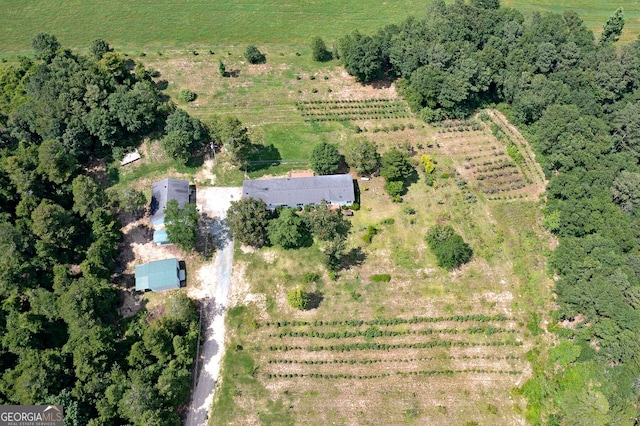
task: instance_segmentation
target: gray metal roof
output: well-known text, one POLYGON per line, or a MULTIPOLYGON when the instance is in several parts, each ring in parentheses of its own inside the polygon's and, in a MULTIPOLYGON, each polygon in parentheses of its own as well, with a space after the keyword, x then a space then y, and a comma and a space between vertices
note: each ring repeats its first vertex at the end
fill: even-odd
POLYGON ((307 177, 248 180, 243 181, 243 197, 249 197, 263 200, 270 207, 282 205, 291 206, 299 205, 318 204, 323 200, 333 204, 350 204, 355 201, 354 186, 351 175, 347 174, 307 177))
POLYGON ((156 225, 160 225, 164 223, 164 209, 166 208, 167 202, 174 199, 178 201, 179 208, 183 208, 189 201, 189 181, 168 178, 152 184, 151 216, 150 217, 152 224, 156 225))

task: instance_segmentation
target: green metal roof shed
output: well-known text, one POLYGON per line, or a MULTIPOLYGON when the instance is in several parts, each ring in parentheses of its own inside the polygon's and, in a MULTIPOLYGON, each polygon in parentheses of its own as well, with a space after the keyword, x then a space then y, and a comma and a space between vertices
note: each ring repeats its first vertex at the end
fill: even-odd
POLYGON ((180 288, 181 275, 178 260, 175 258, 161 260, 155 261, 135 266, 135 286, 137 291, 142 291, 146 290, 159 291, 180 288))

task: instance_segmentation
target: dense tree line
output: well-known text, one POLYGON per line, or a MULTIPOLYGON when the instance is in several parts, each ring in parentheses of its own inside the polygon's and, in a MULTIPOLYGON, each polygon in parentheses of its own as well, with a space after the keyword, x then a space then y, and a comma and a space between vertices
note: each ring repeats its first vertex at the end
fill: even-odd
POLYGON ((557 302, 556 321, 575 321, 574 328, 555 327, 566 343, 537 360, 533 353, 535 376, 522 390, 529 401, 528 420, 535 424, 633 424, 639 415, 637 405, 640 387, 640 349, 637 336, 640 331, 640 167, 640 79, 640 41, 615 46, 625 24, 621 9, 614 12, 597 40, 576 13, 569 10, 561 14, 532 14, 526 18, 514 9, 498 7, 498 1, 431 1, 424 16, 383 28, 372 36, 354 32, 340 40, 340 54, 346 70, 364 82, 383 77, 391 78, 414 111, 427 121, 466 116, 482 105, 501 103, 506 113, 528 133, 549 181, 544 223, 561 241, 550 260, 551 268, 559 277, 556 283, 557 302))
POLYGON ((184 133, 190 144, 202 139, 202 126, 164 100, 151 78, 152 72, 115 51, 101 39, 92 44, 88 57, 63 48, 53 35, 40 34, 33 39, 35 60, 21 56, 19 63, 0 66, 0 286, 0 404, 33 404, 56 403, 65 405, 66 425, 93 424, 180 425, 178 408, 186 404, 198 330, 197 312, 192 301, 179 295, 169 297, 162 311, 152 317, 144 312, 127 320, 118 315, 118 289, 110 283, 120 237, 119 210, 139 214, 146 203, 144 195, 134 190, 107 190, 108 175, 95 166, 104 159, 107 164, 152 132, 184 133))

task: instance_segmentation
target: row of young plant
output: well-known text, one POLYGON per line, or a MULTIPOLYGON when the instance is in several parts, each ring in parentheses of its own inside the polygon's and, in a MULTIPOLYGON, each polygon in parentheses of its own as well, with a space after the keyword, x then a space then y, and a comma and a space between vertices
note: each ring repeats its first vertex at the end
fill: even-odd
POLYGON ((379 120, 394 119, 406 119, 412 117, 408 114, 395 114, 393 115, 356 115, 334 116, 318 116, 308 117, 304 118, 304 121, 309 123, 318 122, 339 121, 337 122, 352 121, 379 120))
POLYGON ((310 105, 349 104, 354 105, 361 104, 368 105, 372 105, 382 103, 395 103, 404 104, 404 102, 396 99, 384 98, 369 98, 367 99, 331 99, 319 100, 297 101, 295 103, 296 107, 302 107, 310 105))
POLYGON ((512 194, 501 196, 499 196, 487 197, 487 200, 494 201, 511 200, 515 200, 527 198, 529 197, 525 194, 522 193, 518 194, 512 194))
POLYGON ((510 169, 505 169, 498 171, 490 173, 477 173, 476 178, 479 182, 486 179, 497 178, 505 178, 513 176, 517 176, 517 179, 522 180, 521 174, 517 168, 510 169))
POLYGON ((297 109, 303 112, 308 111, 314 112, 317 111, 328 111, 347 110, 351 111, 366 110, 378 110, 399 109, 406 110, 406 105, 401 102, 386 102, 388 103, 365 104, 345 104, 341 103, 325 104, 316 105, 318 104, 297 105, 297 109))
POLYGON ((462 322, 475 321, 480 322, 503 321, 511 321, 513 319, 501 314, 492 315, 474 314, 469 315, 459 315, 432 317, 422 317, 400 318, 384 319, 380 318, 371 320, 333 320, 325 321, 321 320, 307 321, 298 320, 288 321, 268 321, 262 324, 258 323, 258 325, 277 327, 300 326, 338 326, 387 325, 410 324, 441 322, 449 321, 456 322, 462 322))
POLYGON ((473 124, 470 126, 463 126, 451 127, 440 129, 439 129, 437 133, 447 133, 460 132, 475 131, 479 131, 483 130, 483 126, 479 124, 475 123, 477 124, 473 124))
MULTIPOLYGON (((470 161, 485 158, 490 158, 488 154, 496 157, 500 157, 506 155, 504 151, 500 151, 495 147, 493 146, 489 149, 493 152, 474 155, 465 156, 464 160, 466 161, 470 161)), ((491 160, 487 160, 488 162, 493 161, 493 159, 491 160)), ((485 165, 484 163, 480 163, 478 164, 485 165)))
POLYGON ((400 371, 393 373, 383 373, 375 375, 330 374, 312 373, 286 373, 282 374, 276 373, 266 373, 265 378, 270 379, 303 378, 330 379, 344 379, 351 380, 358 379, 360 380, 385 378, 394 375, 398 375, 406 377, 413 375, 426 376, 464 374, 470 373, 477 374, 499 374, 518 375, 522 374, 522 370, 498 370, 476 369, 461 369, 457 370, 424 370, 405 372, 400 371))
POLYGON ((523 188, 526 186, 524 182, 519 182, 521 183, 515 183, 507 187, 502 187, 490 186, 492 187, 482 189, 482 192, 486 194, 493 194, 501 192, 515 191, 523 188))
POLYGON ((370 328, 366 330, 330 332, 306 331, 286 331, 270 334, 269 337, 274 338, 297 337, 306 337, 326 339, 335 339, 361 337, 371 338, 378 337, 390 337, 412 335, 454 334, 484 334, 488 336, 499 333, 517 333, 516 329, 506 329, 498 327, 489 326, 485 327, 473 327, 461 330, 452 328, 442 329, 408 330, 383 330, 370 328))
POLYGON ((495 159, 486 162, 485 161, 486 165, 482 165, 474 163, 468 163, 464 165, 464 169, 474 169, 474 173, 484 173, 492 171, 507 169, 517 169, 515 165, 505 157, 501 158, 495 159))
POLYGON ((354 365, 359 364, 396 363, 408 363, 438 360, 492 360, 496 361, 505 360, 522 360, 524 356, 512 355, 501 356, 485 355, 463 355, 461 356, 441 356, 421 357, 398 359, 342 359, 320 360, 277 359, 269 359, 267 364, 292 364, 315 365, 342 364, 354 365))
POLYGON ((341 345, 323 345, 315 346, 311 345, 306 347, 285 345, 271 345, 268 347, 269 351, 280 351, 284 352, 296 350, 303 350, 311 352, 326 351, 331 351, 344 352, 366 350, 383 350, 406 349, 425 349, 439 347, 480 347, 521 346, 523 342, 515 340, 484 342, 445 341, 437 340, 436 341, 388 344, 382 343, 356 343, 341 345))
POLYGON ((431 124, 435 127, 450 128, 467 127, 480 126, 481 129, 483 126, 481 123, 475 120, 448 120, 444 121, 438 122, 431 124))
POLYGON ((305 111, 301 112, 301 116, 306 117, 372 117, 387 116, 404 115, 408 115, 408 113, 405 109, 399 108, 385 108, 387 109, 375 110, 351 111, 339 110, 341 111, 320 111, 316 110, 310 111, 305 111))

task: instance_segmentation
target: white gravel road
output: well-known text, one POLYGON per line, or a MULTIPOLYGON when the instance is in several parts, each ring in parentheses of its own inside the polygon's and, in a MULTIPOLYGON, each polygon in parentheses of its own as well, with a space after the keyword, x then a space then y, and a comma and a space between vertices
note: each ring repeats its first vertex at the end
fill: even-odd
POLYGON ((220 365, 224 352, 224 340, 225 330, 224 317, 228 304, 228 298, 231 281, 233 257, 233 242, 229 236, 228 229, 224 220, 231 201, 239 200, 241 196, 241 188, 197 188, 196 202, 201 208, 201 217, 214 235, 217 250, 213 261, 203 266, 197 273, 200 279, 200 286, 188 290, 191 297, 201 300, 203 312, 202 319, 202 344, 200 350, 196 383, 193 389, 185 426, 201 426, 206 424, 214 394, 215 386, 219 376, 220 365))

